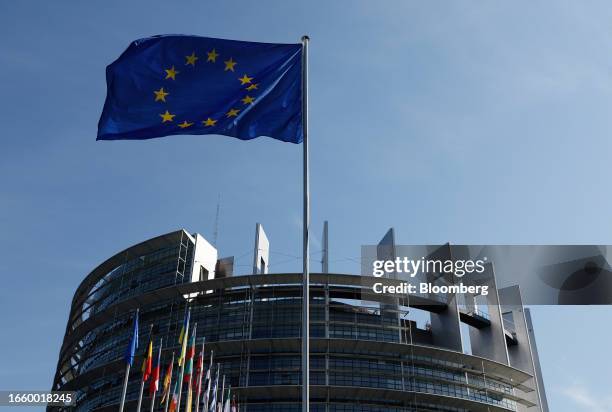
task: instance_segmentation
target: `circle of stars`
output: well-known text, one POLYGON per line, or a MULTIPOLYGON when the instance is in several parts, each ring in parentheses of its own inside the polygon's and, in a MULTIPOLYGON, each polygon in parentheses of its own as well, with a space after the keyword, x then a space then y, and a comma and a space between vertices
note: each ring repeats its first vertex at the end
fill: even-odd
MULTIPOLYGON (((225 114, 225 118, 236 118, 244 108, 255 103, 256 98, 247 93, 239 102, 242 103, 242 107, 233 107, 225 114)), ((237 79, 247 92, 253 92, 258 89, 259 84, 253 82, 254 78, 244 73, 241 77, 237 77, 237 79)), ((172 94, 163 86, 158 90, 153 90, 155 102, 167 103, 167 97, 172 94)), ((177 81, 177 76, 181 73, 174 65, 164 70, 165 74, 164 80, 171 81, 177 81)), ((224 72, 236 73, 236 67, 239 64, 231 57, 222 61, 224 65, 224 72)), ((194 51, 189 55, 185 56, 185 66, 195 68, 200 58, 194 51)), ((175 121, 176 114, 170 113, 167 109, 165 112, 159 114, 162 124, 168 123, 173 124, 175 121)), ((206 53, 206 63, 212 64, 216 64, 220 55, 214 48, 206 53)), ((207 128, 216 126, 219 119, 208 117, 198 123, 207 128)), ((197 123, 191 120, 183 119, 181 123, 176 123, 180 129, 187 129, 193 126, 197 123)))

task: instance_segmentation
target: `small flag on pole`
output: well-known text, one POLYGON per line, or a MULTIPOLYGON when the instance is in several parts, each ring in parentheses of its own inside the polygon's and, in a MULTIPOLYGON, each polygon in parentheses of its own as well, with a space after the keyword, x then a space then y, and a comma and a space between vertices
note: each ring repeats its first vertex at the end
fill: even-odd
POLYGON ((185 359, 187 344, 188 335, 188 331, 190 319, 190 309, 189 309, 185 318, 179 337, 179 343, 181 346, 181 352, 178 361, 178 366, 182 365, 185 359))
POLYGON ((223 408, 223 412, 231 412, 230 407, 231 409, 231 386, 229 386, 228 389, 227 395, 227 399, 225 400, 225 404, 223 408))
POLYGON ((183 325, 182 325, 179 337, 179 344, 182 344, 184 339, 186 336, 188 330, 190 319, 190 310, 187 311, 187 316, 185 317, 183 325))
POLYGON ((195 411, 199 412, 200 398, 202 391, 202 383, 204 364, 204 357, 205 341, 205 337, 202 340, 202 347, 198 357, 198 360, 196 366, 196 372, 193 379, 195 388, 195 411))
POLYGON ((217 392, 219 381, 219 373, 220 365, 217 365, 217 370, 215 379, 214 384, 212 390, 212 394, 209 412, 217 412, 217 392))
POLYGON ((195 373, 193 377, 194 387, 195 387, 197 392, 201 392, 201 379, 199 379, 203 373, 203 354, 204 353, 200 352, 196 364, 195 373))
POLYGON ((195 352, 196 339, 195 332, 195 326, 192 331, 192 335, 190 338, 190 343, 189 348, 186 355, 186 365, 184 377, 184 382, 190 382, 193 372, 193 363, 195 352))
POLYGON ((278 44, 236 41, 185 35, 164 35, 135 40, 121 56, 106 69, 107 96, 99 123, 97 140, 146 139, 174 135, 190 134, 195 135, 214 134, 230 136, 243 140, 266 136, 287 142, 301 143, 303 138, 302 111, 302 44, 278 44))
POLYGON ((146 357, 143 362, 142 369, 143 376, 142 377, 143 382, 147 381, 151 375, 152 371, 152 358, 153 354, 152 350, 153 346, 153 342, 152 339, 149 341, 148 348, 146 353, 146 357))
POLYGON ((190 338, 190 346, 187 352, 186 367, 184 378, 184 382, 187 382, 188 385, 187 402, 185 409, 186 412, 191 412, 192 403, 193 395, 193 387, 192 383, 193 381, 192 377, 193 373, 193 365, 195 352, 196 340, 196 327, 195 323, 192 330, 192 334, 190 338))
POLYGON ((170 412, 176 412, 178 400, 178 379, 177 382, 175 382, 174 388, 169 409, 170 412))
POLYGON ((234 395, 232 399, 231 407, 231 411, 229 412, 238 412, 238 407, 236 402, 235 395, 234 395))
POLYGON ((164 377, 162 397, 161 402, 162 404, 168 400, 169 399, 170 389, 170 385, 172 376, 174 359, 174 354, 173 352, 172 357, 172 358, 170 362, 167 367, 164 377))
POLYGON ((212 371, 212 361, 209 369, 207 370, 205 379, 207 387, 203 397, 203 412, 208 412, 208 407, 210 398, 210 394, 212 382, 211 369, 212 371))
POLYGON ((138 335, 139 321, 139 315, 137 310, 134 319, 132 335, 125 354, 124 358, 125 362, 131 366, 133 362, 138 345, 138 341, 139 337, 138 335))
POLYGON ((193 392, 191 383, 190 382, 188 386, 187 399, 187 403, 185 408, 185 412, 191 412, 192 408, 192 402, 193 392))
MULTIPOLYGON (((182 341, 181 355, 181 359, 179 359, 179 364, 181 367, 180 373, 178 379, 179 387, 177 408, 180 412, 181 407, 182 395, 182 385, 184 381, 184 376, 186 364, 187 346, 189 335, 188 331, 191 311, 189 307, 186 318, 186 322, 184 326, 184 333, 181 333, 180 341, 182 341)), ((196 336, 196 329, 197 323, 193 324, 192 338, 196 336)), ((191 361, 190 369, 187 373, 191 373, 192 365, 191 361)), ((189 383, 192 381, 188 378, 187 382, 189 383)))
POLYGON ((226 377, 224 373, 222 380, 222 383, 220 393, 220 398, 218 401, 218 412, 222 412, 223 410, 224 401, 225 387, 225 381, 226 377))
POLYGON ((153 343, 152 334, 154 325, 151 323, 149 333, 149 344, 148 344, 145 358, 143 359, 142 370, 142 378, 136 410, 136 412, 140 412, 144 393, 144 389, 145 383, 149 378, 152 372, 153 343))
POLYGON ((160 373, 161 365, 161 361, 162 343, 160 339, 158 355, 152 371, 152 377, 149 388, 149 392, 150 396, 151 396, 159 390, 160 373))
POLYGON ((125 405, 129 375, 130 369, 133 363, 136 351, 138 347, 138 325, 139 311, 137 308, 134 320, 132 334, 124 356, 126 367, 120 401, 119 412, 123 412, 125 405))

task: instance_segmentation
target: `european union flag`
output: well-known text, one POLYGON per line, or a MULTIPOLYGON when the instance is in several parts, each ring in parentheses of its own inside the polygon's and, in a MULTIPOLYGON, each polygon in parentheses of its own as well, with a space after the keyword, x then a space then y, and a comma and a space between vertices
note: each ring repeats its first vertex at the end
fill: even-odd
POLYGON ((139 320, 138 322, 139 315, 137 310, 134 320, 132 335, 128 346, 125 353, 124 358, 125 362, 131 366, 133 363, 134 357, 139 344, 138 342, 139 340, 138 332, 139 326, 139 320))
POLYGON ((247 140, 263 136, 294 143, 301 143, 303 138, 302 105, 302 44, 275 44, 235 41, 183 35, 165 35, 135 40, 118 59, 106 68, 107 96, 99 123, 97 140, 146 139, 179 134, 221 134, 247 140))

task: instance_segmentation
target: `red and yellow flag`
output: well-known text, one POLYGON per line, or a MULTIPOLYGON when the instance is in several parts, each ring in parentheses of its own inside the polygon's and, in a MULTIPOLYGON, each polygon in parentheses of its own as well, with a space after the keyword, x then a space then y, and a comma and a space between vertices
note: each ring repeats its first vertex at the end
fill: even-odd
POLYGON ((147 381, 151 375, 152 371, 153 344, 151 339, 150 339, 148 346, 146 358, 144 359, 142 369, 143 377, 143 381, 147 381))
POLYGON ((169 399, 170 389, 170 384, 173 370, 174 354, 173 352, 172 359, 167 368, 164 378, 163 385, 163 389, 161 402, 162 404, 168 400, 169 399))

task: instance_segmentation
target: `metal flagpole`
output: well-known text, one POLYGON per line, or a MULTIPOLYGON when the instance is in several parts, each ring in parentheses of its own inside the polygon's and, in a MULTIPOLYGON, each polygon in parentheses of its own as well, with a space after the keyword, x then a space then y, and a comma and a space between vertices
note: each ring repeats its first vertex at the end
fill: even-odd
POLYGON ((214 389, 213 391, 211 403, 209 408, 209 412, 216 412, 217 408, 218 385, 219 381, 220 367, 220 363, 217 363, 217 369, 215 378, 214 389))
MULTIPOLYGON (((182 393, 183 376, 185 363, 186 349, 187 342, 189 334, 189 328, 191 324, 187 323, 184 325, 185 329, 185 334, 181 343, 181 351, 179 355, 179 361, 181 368, 178 377, 179 380, 176 383, 178 387, 178 394, 177 407, 176 411, 180 411, 180 405, 182 393)), ((189 305, 186 301, 185 313, 184 317, 190 316, 189 305)))
POLYGON ((150 412, 154 412, 154 406, 155 402, 156 392, 154 391, 151 395, 150 412))
POLYGON ((163 339, 160 339, 160 342, 158 354, 158 359, 156 368, 159 368, 160 373, 158 374, 157 379, 157 389, 153 391, 151 401, 150 412, 154 412, 154 407, 156 394, 157 390, 159 387, 161 379, 160 379, 162 365, 161 367, 161 355, 162 351, 163 339))
POLYGON ((210 391, 212 382, 213 364, 213 356, 214 352, 215 351, 211 350, 210 365, 206 375, 207 382, 207 386, 206 391, 203 397, 203 405, 202 412, 209 412, 210 391))
MULTIPOLYGON (((119 412, 123 412, 126 396, 127 387, 129 378, 129 374, 134 353, 132 353, 130 348, 130 357, 131 361, 127 362, 125 375, 124 380, 120 405, 119 412)), ((139 314, 139 307, 135 314, 134 322, 137 322, 139 314)), ((134 338, 134 332, 133 330, 132 340, 136 339, 136 350, 138 345, 137 343, 137 334, 134 338)), ((137 329, 137 325, 134 326, 136 335, 138 331, 137 329)), ((130 346, 132 343, 130 340, 130 346)))
MULTIPOLYGON (((186 360, 186 349, 188 344, 189 332, 189 325, 187 325, 185 334, 184 339, 182 345, 185 349, 185 350, 181 350, 182 361, 180 373, 180 377, 178 383, 179 391, 178 396, 177 407, 176 411, 179 412, 181 403, 182 391, 183 382, 184 378, 184 372, 186 360)), ((198 323, 194 323, 193 331, 195 335, 197 324, 198 323)))
POLYGON ((231 398, 231 384, 229 384, 228 387, 228 393, 223 405, 222 406, 221 412, 229 412, 230 409, 225 407, 229 407, 230 406, 231 398))
MULTIPOLYGON (((168 408, 172 397, 172 373, 170 373, 170 375, 168 385, 168 392, 164 408, 164 412, 168 412, 168 408)), ((171 364, 173 366, 175 353, 173 351, 172 355, 171 364)))
POLYGON ((218 408, 219 412, 222 412, 222 407, 224 398, 225 382, 225 375, 223 375, 221 393, 221 397, 220 402, 221 408, 218 408))
POLYGON ((199 412, 200 396, 202 392, 202 378, 204 367, 205 342, 205 338, 206 337, 202 338, 202 343, 201 356, 202 364, 200 365, 200 369, 197 382, 197 386, 196 403, 195 412, 199 412))
POLYGON ((141 410, 142 400, 144 387, 145 381, 143 380, 141 380, 140 392, 137 407, 137 412, 140 412, 141 410))
POLYGON ((310 223, 309 190, 309 176, 308 127, 308 45, 310 40, 308 36, 302 36, 302 104, 303 138, 303 284, 302 344, 302 412, 309 412, 309 327, 309 227, 310 223))
POLYGON ((127 363, 126 368, 125 376, 123 386, 122 396, 120 405, 119 412, 123 412, 125 402, 127 386, 128 384, 130 368, 130 363, 127 363))
MULTIPOLYGON (((139 396, 137 407, 137 412, 140 412, 141 410, 143 394, 145 381, 144 376, 145 372, 144 363, 143 361, 143 377, 141 381, 140 391, 139 396)), ((149 336, 149 341, 152 342, 152 338, 151 337, 153 328, 153 324, 150 325, 149 336)), ((146 350, 148 351, 149 343, 148 345, 147 343, 147 348, 146 350)), ((148 353, 147 351, 147 356, 148 358, 148 353)), ((147 358, 145 358, 145 362, 146 360, 147 358)))

